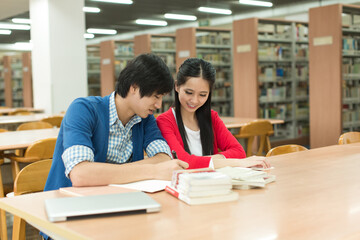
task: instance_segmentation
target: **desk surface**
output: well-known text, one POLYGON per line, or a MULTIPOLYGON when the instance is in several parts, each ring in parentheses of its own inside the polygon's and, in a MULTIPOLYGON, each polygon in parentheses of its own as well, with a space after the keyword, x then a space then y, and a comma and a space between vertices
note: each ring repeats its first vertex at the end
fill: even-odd
POLYGON ((57 137, 59 132, 59 128, 52 128, 50 129, 39 129, 35 130, 13 131, 0 133, 0 151, 6 150, 17 149, 26 148, 32 143, 38 140, 49 138, 57 137))
MULTIPOLYGON (((251 122, 252 121, 257 119, 255 118, 245 118, 227 117, 221 117, 222 120, 227 128, 239 128, 243 126, 247 123, 251 122)), ((271 124, 280 124, 284 123, 284 121, 279 119, 263 119, 270 121, 271 124)))
POLYGON ((350 239, 360 235, 360 144, 333 146, 273 157, 269 159, 271 163, 275 168, 272 172, 277 178, 276 182, 270 184, 264 189, 238 190, 241 199, 234 202, 195 206, 188 205, 165 192, 149 194, 162 205, 162 210, 158 213, 91 218, 57 223, 51 223, 47 221, 43 202, 45 198, 62 197, 61 193, 55 191, 32 194, 11 198, 0 199, 0 207, 23 218, 42 229, 46 229, 56 235, 68 239, 113 239, 121 237, 123 239, 292 239, 350 239))
POLYGON ((0 108, 0 114, 8 114, 17 110, 25 110, 36 113, 43 113, 44 111, 44 109, 40 109, 30 108, 22 107, 24 108, 0 108))
POLYGON ((1 125, 12 124, 18 124, 22 123, 29 122, 39 121, 46 117, 54 116, 48 114, 38 113, 40 114, 24 115, 16 115, 4 116, 0 116, 0 127, 1 125))

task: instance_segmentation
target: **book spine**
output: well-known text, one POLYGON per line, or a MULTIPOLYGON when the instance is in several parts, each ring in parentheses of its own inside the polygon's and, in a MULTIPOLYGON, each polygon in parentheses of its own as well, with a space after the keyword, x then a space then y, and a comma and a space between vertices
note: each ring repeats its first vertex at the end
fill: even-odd
POLYGON ((179 198, 179 192, 169 186, 166 186, 165 189, 165 191, 169 193, 177 198, 179 198))
POLYGON ((188 204, 190 204, 190 202, 188 198, 182 194, 178 192, 178 191, 173 188, 169 186, 166 186, 165 191, 169 193, 175 197, 183 201, 188 204))

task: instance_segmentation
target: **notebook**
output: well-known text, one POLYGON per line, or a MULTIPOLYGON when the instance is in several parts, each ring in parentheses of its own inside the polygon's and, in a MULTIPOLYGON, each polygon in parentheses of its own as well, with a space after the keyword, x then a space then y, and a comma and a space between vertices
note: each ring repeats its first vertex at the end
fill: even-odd
POLYGON ((142 192, 128 192, 124 193, 110 194, 100 195, 96 195, 77 197, 55 198, 45 200, 45 207, 48 218, 48 220, 52 222, 65 221, 72 217, 93 216, 91 215, 109 214, 125 212, 137 212, 142 211, 147 213, 160 211, 161 205, 146 194, 142 192))

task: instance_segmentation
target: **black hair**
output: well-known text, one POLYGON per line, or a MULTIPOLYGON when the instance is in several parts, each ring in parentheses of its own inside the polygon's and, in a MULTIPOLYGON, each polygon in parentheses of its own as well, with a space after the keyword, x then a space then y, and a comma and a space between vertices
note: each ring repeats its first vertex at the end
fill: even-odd
POLYGON ((121 72, 116 83, 115 92, 125 99, 127 95, 131 86, 135 86, 139 87, 141 97, 148 96, 155 94, 163 94, 167 93, 171 91, 174 85, 174 80, 168 68, 165 63, 160 57, 153 54, 141 54, 129 62, 125 68, 121 72))
MULTIPOLYGON (((211 98, 212 90, 215 80, 215 76, 216 72, 213 66, 208 62, 202 59, 194 58, 189 58, 181 65, 177 74, 177 79, 176 84, 178 87, 186 83, 189 78, 196 77, 201 77, 209 83, 209 88, 210 90, 207 101, 201 107, 197 109, 195 113, 197 120, 199 124, 200 132, 200 137, 202 148, 203 155, 211 155, 214 153, 213 144, 214 138, 212 125, 211 112, 211 98)), ((177 123, 184 145, 185 151, 191 154, 187 141, 187 136, 182 119, 181 112, 181 108, 179 99, 178 92, 175 91, 175 110, 177 123)))

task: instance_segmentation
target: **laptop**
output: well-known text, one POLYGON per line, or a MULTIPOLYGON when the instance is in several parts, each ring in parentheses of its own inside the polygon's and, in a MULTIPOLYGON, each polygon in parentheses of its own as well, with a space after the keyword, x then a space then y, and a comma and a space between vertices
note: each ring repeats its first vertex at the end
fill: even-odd
POLYGON ((161 211, 160 210, 161 205, 143 192, 125 192, 127 193, 122 193, 99 195, 84 196, 78 197, 54 198, 45 200, 45 207, 48 218, 49 221, 54 222, 65 221, 72 218, 87 216, 93 216, 106 214, 140 212, 148 213, 161 211))

